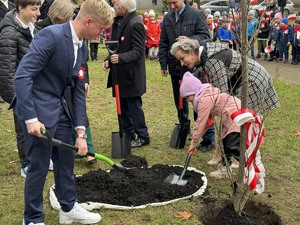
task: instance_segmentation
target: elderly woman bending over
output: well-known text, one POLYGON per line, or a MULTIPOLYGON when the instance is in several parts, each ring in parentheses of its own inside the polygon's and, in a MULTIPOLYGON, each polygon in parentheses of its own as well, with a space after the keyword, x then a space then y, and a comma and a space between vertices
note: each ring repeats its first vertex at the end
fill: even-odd
MULTIPOLYGON (((237 52, 235 50, 229 49, 228 45, 221 43, 217 43, 206 40, 200 43, 196 40, 187 38, 179 41, 172 45, 171 52, 181 63, 181 65, 192 69, 196 66, 202 66, 204 72, 212 85, 219 88, 223 92, 228 93, 241 99, 242 82, 241 73, 242 75, 241 55, 237 52)), ((270 76, 266 70, 258 63, 252 59, 248 59, 248 64, 249 72, 248 77, 249 87, 249 94, 248 107, 258 114, 263 114, 279 107, 279 102, 270 76)))

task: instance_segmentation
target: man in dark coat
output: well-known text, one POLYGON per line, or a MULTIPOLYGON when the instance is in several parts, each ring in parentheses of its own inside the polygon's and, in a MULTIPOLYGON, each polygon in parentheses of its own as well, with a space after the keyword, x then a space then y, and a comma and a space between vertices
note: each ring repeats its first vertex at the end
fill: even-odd
MULTIPOLYGON (((203 12, 190 6, 186 0, 179 0, 174 3, 173 0, 167 0, 168 5, 171 10, 164 18, 160 40, 159 55, 158 53, 161 69, 161 74, 165 77, 169 74, 171 75, 171 79, 173 91, 174 102, 178 112, 178 117, 180 121, 179 104, 179 81, 188 68, 184 67, 181 67, 180 62, 169 52, 173 43, 187 37, 200 41, 206 39, 210 39, 209 33, 205 17, 203 12)), ((205 151, 214 149, 214 129, 210 128, 204 136, 199 148, 205 151)), ((183 105, 184 122, 186 126, 190 126, 188 103, 184 98, 183 105)))
POLYGON ((11 1, 8 0, 4 1, 1 0, 0 3, 0 22, 1 22, 6 14, 6 13, 15 8, 15 4, 11 1))
POLYGON ((150 143, 149 135, 142 107, 142 100, 141 96, 146 92, 146 80, 145 59, 144 55, 145 49, 145 31, 143 23, 136 13, 136 0, 124 0, 121 2, 117 0, 114 2, 114 6, 116 15, 113 26, 112 37, 112 41, 117 40, 119 43, 119 47, 117 53, 112 55, 106 59, 102 66, 102 68, 106 71, 112 66, 114 67, 109 71, 108 83, 107 87, 112 87, 116 82, 116 76, 120 91, 121 114, 122 130, 126 132, 130 132, 133 141, 131 147, 141 147, 150 143), (138 138, 134 141, 136 133, 138 138))

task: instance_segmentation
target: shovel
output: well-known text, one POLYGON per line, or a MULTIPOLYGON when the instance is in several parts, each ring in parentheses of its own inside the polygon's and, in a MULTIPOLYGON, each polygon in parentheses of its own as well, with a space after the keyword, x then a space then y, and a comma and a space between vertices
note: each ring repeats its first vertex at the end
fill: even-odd
MULTIPOLYGON (((183 111, 183 99, 179 93, 179 106, 180 120, 180 124, 175 124, 171 138, 169 146, 172 148, 175 148, 180 149, 184 148, 186 142, 187 136, 189 132, 189 125, 185 125, 183 111)), ((179 85, 181 85, 182 80, 179 80, 179 85)))
MULTIPOLYGON (((112 71, 111 73, 114 84, 114 89, 116 100, 116 105, 118 117, 119 128, 119 132, 112 132, 112 147, 111 152, 112 158, 124 158, 128 155, 131 154, 131 134, 127 132, 123 132, 122 129, 121 114, 120 97, 118 81, 117 82, 116 66, 112 64, 111 65, 112 71)), ((106 41, 105 43, 108 51, 110 55, 117 53, 119 46, 119 42, 117 41, 106 41)))
POLYGON ((186 184, 191 177, 192 176, 185 176, 185 173, 189 164, 191 157, 195 150, 195 148, 194 148, 190 150, 189 149, 188 155, 185 162, 184 168, 181 174, 180 175, 174 172, 171 173, 164 181, 165 183, 176 184, 182 186, 186 185, 186 184))
MULTIPOLYGON (((78 147, 68 144, 56 139, 52 138, 48 130, 44 129, 41 129, 41 133, 43 134, 40 138, 45 141, 49 143, 54 146, 59 146, 64 147, 68 149, 73 150, 76 152, 78 151, 78 147)), ((96 158, 105 162, 109 165, 115 169, 134 169, 132 168, 127 168, 121 165, 123 164, 119 163, 115 163, 110 159, 100 154, 95 153, 87 152, 87 155, 96 158)))

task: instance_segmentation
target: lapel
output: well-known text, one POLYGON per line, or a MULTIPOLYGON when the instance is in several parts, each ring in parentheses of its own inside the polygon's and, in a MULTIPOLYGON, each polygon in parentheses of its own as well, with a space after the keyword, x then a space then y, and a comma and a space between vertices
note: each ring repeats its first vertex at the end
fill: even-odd
POLYGON ((75 58, 74 57, 74 50, 72 38, 71 30, 69 22, 68 22, 64 24, 65 40, 67 48, 67 52, 68 56, 67 60, 68 66, 68 73, 67 71, 68 76, 67 79, 69 85, 70 83, 73 71, 73 66, 75 58))
POLYGON ((10 10, 7 8, 6 7, 0 0, 0 11, 6 12, 5 13, 5 14, 10 10))

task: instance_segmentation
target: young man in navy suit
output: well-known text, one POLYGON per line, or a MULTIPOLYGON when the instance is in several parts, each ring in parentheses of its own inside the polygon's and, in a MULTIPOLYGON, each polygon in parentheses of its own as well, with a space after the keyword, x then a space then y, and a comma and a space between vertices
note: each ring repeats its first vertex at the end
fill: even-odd
POLYGON ((61 147, 55 147, 40 139, 41 133, 41 128, 46 128, 53 138, 59 139, 72 145, 72 132, 74 128, 77 132, 77 138, 75 144, 78 148, 78 155, 87 155, 87 147, 85 130, 86 122, 85 78, 83 72, 79 70, 87 60, 87 48, 82 38, 91 39, 102 34, 103 30, 111 25, 113 21, 113 15, 109 5, 103 0, 85 0, 75 20, 63 24, 49 26, 40 31, 31 42, 28 53, 24 56, 15 74, 15 81, 16 95, 11 106, 21 122, 28 150, 27 156, 29 163, 24 191, 25 198, 24 225, 44 225, 43 202, 43 190, 49 166, 50 158, 52 158, 54 166, 55 192, 60 205, 59 224, 69 224, 76 222, 83 224, 90 224, 97 223, 102 219, 99 214, 89 212, 81 207, 76 198, 75 182, 73 173, 74 163, 74 152, 61 147), (73 115, 72 121, 63 95, 69 87, 72 92, 72 107, 73 115))

